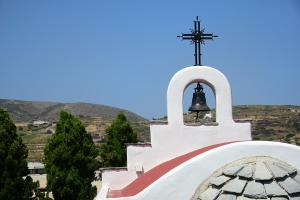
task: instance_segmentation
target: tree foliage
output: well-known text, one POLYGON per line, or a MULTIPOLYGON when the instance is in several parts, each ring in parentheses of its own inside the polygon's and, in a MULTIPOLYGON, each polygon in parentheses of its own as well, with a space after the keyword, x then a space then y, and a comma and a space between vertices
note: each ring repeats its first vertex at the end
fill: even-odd
POLYGON ((91 183, 95 178, 95 172, 98 168, 99 164, 95 158, 98 154, 98 153, 90 135, 86 133, 84 126, 75 116, 63 111, 60 114, 60 118, 57 125, 55 134, 50 138, 45 148, 45 165, 47 173, 47 184, 48 190, 52 191, 55 200, 86 200, 93 199, 96 194, 96 187, 91 185, 91 183))
POLYGON ((8 112, 0 108, 0 199, 11 200, 22 200, 29 199, 33 197, 33 191, 38 187, 38 183, 32 181, 32 177, 28 176, 29 172, 26 159, 28 155, 28 151, 26 147, 23 143, 21 138, 17 135, 16 131, 16 127, 10 118, 8 112))
POLYGON ((137 141, 137 137, 136 133, 134 133, 132 128, 127 120, 125 115, 123 113, 119 113, 115 120, 112 122, 111 126, 106 129, 107 135, 104 144, 100 147, 101 165, 103 167, 118 167, 125 166, 126 164, 126 143, 136 143, 137 141))

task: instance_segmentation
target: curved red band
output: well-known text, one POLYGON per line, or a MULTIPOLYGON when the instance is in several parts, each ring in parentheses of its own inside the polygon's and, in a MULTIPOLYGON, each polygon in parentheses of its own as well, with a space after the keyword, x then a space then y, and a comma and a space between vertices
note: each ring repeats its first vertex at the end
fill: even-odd
POLYGON ((112 198, 127 197, 136 195, 162 176, 179 165, 196 156, 215 148, 228 144, 232 143, 234 142, 226 142, 224 143, 216 144, 205 147, 191 152, 175 158, 165 162, 155 167, 143 174, 128 185, 122 189, 118 190, 109 190, 107 196, 108 198, 112 198))

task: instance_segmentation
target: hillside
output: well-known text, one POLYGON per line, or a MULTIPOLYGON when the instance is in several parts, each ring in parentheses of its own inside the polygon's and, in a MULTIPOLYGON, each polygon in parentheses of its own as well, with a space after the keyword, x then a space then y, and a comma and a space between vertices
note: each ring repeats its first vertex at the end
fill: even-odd
POLYGON ((118 113, 123 112, 126 116, 132 125, 134 129, 137 133, 140 141, 144 141, 148 140, 149 133, 148 122, 146 119, 132 112, 125 110, 109 106, 103 105, 94 104, 86 103, 66 103, 44 102, 23 101, 19 100, 12 100, 0 99, 0 107, 7 109, 9 111, 12 118, 15 123, 20 126, 25 125, 35 120, 41 120, 46 121, 50 123, 56 122, 58 119, 59 113, 62 109, 79 117, 85 124, 88 132, 94 133, 98 135, 102 135, 105 134, 105 129, 117 115, 118 113))
POLYGON ((47 140, 55 130, 56 126, 55 122, 58 120, 59 112, 62 110, 72 113, 79 117, 85 126, 88 133, 92 135, 95 140, 101 140, 105 134, 105 129, 111 124, 112 120, 116 117, 119 112, 123 112, 127 117, 138 136, 138 140, 142 142, 149 141, 149 121, 140 116, 129 111, 109 106, 85 103, 67 103, 45 102, 39 102, 15 100, 0 99, 0 107, 8 110, 13 120, 17 127, 18 132, 22 137, 23 140, 28 147, 29 151, 29 160, 41 160, 43 156, 43 149, 47 140), (33 126, 33 121, 44 121, 49 123, 38 126, 33 126))
POLYGON ((14 100, 0 99, 0 107, 5 108, 10 112, 11 116, 15 122, 19 122, 30 121, 40 119, 38 120, 43 120, 51 122, 57 121, 59 112, 63 110, 70 112, 78 116, 85 117, 100 117, 110 119, 114 118, 119 112, 123 112, 127 116, 129 120, 134 121, 144 121, 146 120, 142 117, 129 111, 109 106, 103 105, 94 104, 86 103, 67 103, 45 102, 38 102, 28 101, 14 100))
POLYGON ((252 136, 254 140, 263 140, 278 141, 300 145, 300 106, 284 105, 286 106, 260 105, 254 105, 250 106, 238 106, 234 107, 233 112, 234 119, 249 119, 252 125, 252 136))
MULTIPOLYGON (((251 122, 252 136, 253 140, 258 140, 277 141, 289 143, 296 144, 300 146, 300 106, 286 105, 243 105, 239 106, 233 106, 233 119, 238 122, 251 122)), ((195 114, 189 113, 184 113, 184 120, 186 124, 190 124, 197 125, 205 123, 210 123, 215 121, 215 110, 212 110, 212 119, 199 120, 195 123, 195 114)), ((166 118, 161 119, 166 121, 166 118)))
MULTIPOLYGON (((22 137, 29 149, 29 160, 42 160, 43 154, 43 149, 48 138, 51 137, 51 131, 55 129, 55 123, 58 118, 58 114, 60 110, 65 110, 78 116, 85 126, 87 131, 95 138, 101 139, 105 133, 105 129, 110 125, 112 121, 119 112, 124 112, 128 118, 134 130, 138 135, 139 142, 150 142, 149 121, 129 111, 124 110, 108 106, 84 103, 64 103, 42 102, 37 102, 13 100, 1 100, 0 102, 0 107, 5 108, 9 111, 18 128, 18 132, 22 137), (35 120, 41 120, 48 121, 49 124, 37 127, 30 124, 35 120)), ((243 106, 233 106, 233 118, 237 121, 249 121, 252 125, 252 136, 254 140, 259 140, 280 141, 300 145, 300 106, 284 105, 285 106, 261 105, 243 105, 243 106)), ((185 113, 184 118, 186 123, 194 122, 194 115, 190 113, 185 113)), ((211 121, 215 120, 215 113, 213 109, 211 121)), ((161 120, 167 120, 165 118, 161 120)))

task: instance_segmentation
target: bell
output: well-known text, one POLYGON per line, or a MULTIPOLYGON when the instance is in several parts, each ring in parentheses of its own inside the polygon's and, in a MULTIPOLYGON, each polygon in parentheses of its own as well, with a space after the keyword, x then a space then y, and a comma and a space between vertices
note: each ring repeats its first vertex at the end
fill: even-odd
POLYGON ((198 81, 196 89, 195 87, 194 90, 196 91, 194 91, 192 100, 192 104, 189 109, 189 111, 193 112, 197 112, 197 115, 196 120, 198 117, 199 112, 210 111, 210 109, 207 105, 206 102, 205 93, 203 92, 203 88, 201 84, 198 81))

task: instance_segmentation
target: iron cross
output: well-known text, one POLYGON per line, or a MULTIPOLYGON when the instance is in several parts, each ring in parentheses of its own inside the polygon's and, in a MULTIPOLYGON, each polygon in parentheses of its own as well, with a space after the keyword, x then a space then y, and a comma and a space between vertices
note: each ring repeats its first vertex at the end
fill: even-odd
POLYGON ((183 34, 179 36, 176 37, 182 38, 184 40, 191 40, 192 44, 193 42, 195 46, 195 54, 194 52, 195 60, 195 66, 201 66, 201 44, 202 44, 206 43, 203 41, 208 40, 213 40, 214 37, 219 37, 216 35, 204 33, 205 29, 203 29, 201 30, 200 26, 200 22, 198 19, 198 15, 196 18, 196 21, 194 21, 194 29, 190 31, 192 32, 188 34, 181 33, 183 34))

